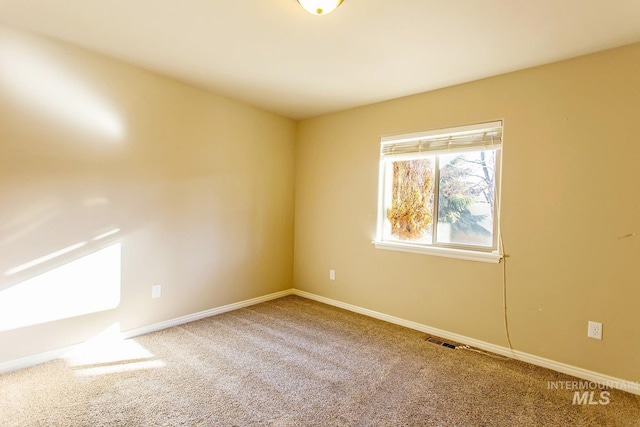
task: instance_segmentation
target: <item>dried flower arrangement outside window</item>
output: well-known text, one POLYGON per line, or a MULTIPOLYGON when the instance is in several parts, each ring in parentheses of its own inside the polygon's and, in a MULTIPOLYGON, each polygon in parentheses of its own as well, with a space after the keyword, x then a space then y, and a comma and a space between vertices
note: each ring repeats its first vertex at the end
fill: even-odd
POLYGON ((421 238, 425 232, 430 231, 433 223, 433 196, 434 162, 430 159, 417 159, 419 160, 397 161, 393 163, 392 199, 387 214, 391 227, 391 233, 394 237, 405 240, 416 240, 421 238))

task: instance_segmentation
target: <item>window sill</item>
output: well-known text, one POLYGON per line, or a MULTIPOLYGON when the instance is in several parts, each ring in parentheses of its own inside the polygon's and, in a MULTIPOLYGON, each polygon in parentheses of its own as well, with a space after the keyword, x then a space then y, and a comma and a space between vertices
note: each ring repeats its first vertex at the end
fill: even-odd
POLYGON ((380 241, 373 241, 374 246, 378 249, 390 250, 430 255, 435 256, 468 260, 473 261, 492 263, 499 263, 504 257, 500 254, 492 252, 485 252, 429 246, 425 246, 394 242, 380 241))

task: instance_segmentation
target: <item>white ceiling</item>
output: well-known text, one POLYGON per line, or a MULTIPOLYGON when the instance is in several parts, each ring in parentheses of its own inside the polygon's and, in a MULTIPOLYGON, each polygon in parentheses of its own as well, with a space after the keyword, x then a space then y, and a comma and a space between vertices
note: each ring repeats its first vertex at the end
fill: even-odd
POLYGON ((322 17, 310 15, 299 6, 296 0, 0 0, 0 22, 54 37, 263 108, 296 119, 311 117, 352 107, 431 90, 640 41, 640 0, 347 0, 332 14, 322 17))

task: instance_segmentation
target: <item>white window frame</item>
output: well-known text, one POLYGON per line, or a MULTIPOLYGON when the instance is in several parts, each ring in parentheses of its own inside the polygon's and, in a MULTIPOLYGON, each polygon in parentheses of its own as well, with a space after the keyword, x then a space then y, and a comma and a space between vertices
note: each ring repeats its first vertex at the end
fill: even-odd
MULTIPOLYGON (((503 256, 500 250, 500 237, 499 233, 501 158, 503 121, 498 121, 429 131, 382 137, 379 176, 377 235, 373 243, 376 248, 390 250, 493 263, 499 263, 503 256), (496 160, 494 180, 494 198, 493 243, 492 247, 437 243, 437 202, 435 208, 433 224, 434 239, 432 244, 416 243, 385 239, 384 229, 386 220, 385 205, 385 197, 389 197, 388 164, 394 161, 425 157, 425 155, 436 156, 453 152, 468 151, 479 151, 483 149, 496 149, 496 160), (474 136, 495 128, 500 128, 499 137, 489 139, 483 137, 481 142, 474 136)), ((436 167, 436 186, 438 181, 438 167, 436 167)), ((436 187, 434 197, 438 195, 436 187)))

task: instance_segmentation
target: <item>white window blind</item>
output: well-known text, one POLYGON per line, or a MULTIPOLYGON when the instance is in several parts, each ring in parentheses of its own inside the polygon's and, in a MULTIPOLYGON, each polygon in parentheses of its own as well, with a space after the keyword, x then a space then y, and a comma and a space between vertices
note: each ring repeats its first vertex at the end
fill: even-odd
POLYGON ((419 153, 474 150, 484 147, 488 149, 497 149, 502 147, 502 121, 492 122, 466 126, 453 129, 444 129, 432 131, 412 133, 381 138, 381 157, 405 156, 419 153))

